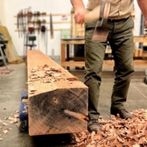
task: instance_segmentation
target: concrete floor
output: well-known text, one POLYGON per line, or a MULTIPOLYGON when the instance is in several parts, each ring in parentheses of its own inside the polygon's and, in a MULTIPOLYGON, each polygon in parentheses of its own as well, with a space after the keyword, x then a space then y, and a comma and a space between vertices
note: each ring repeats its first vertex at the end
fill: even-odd
MULTIPOLYGON (((9 124, 9 122, 5 128, 9 128, 9 130, 7 134, 2 133, 2 121, 7 122, 6 118, 14 114, 18 111, 19 107, 20 99, 20 93, 25 86, 26 82, 26 67, 24 63, 20 63, 22 64, 10 65, 9 64, 9 68, 14 70, 9 74, 7 75, 0 75, 0 138, 3 138, 3 140, 0 139, 0 147, 49 147, 58 146, 56 147, 65 146, 71 146, 70 143, 71 136, 69 134, 63 135, 58 135, 50 136, 52 135, 47 136, 31 137, 26 133, 20 133, 18 128, 18 124, 9 124)), ((146 86, 143 82, 144 75, 142 70, 138 72, 136 71, 134 76, 133 77, 130 87, 128 97, 127 107, 129 111, 131 111, 142 108, 147 109, 147 84, 146 86)), ((109 116, 110 100, 111 93, 113 82, 113 76, 111 71, 107 72, 105 72, 107 71, 103 72, 103 79, 101 87, 100 97, 99 110, 102 116, 106 117, 109 116)), ((79 77, 83 77, 83 71, 77 70, 79 71, 72 71, 73 74, 79 77)))

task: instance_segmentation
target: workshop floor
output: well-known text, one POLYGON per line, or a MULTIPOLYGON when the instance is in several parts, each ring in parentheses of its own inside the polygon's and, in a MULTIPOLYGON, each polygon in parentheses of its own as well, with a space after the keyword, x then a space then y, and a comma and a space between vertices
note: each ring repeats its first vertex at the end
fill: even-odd
MULTIPOLYGON (((20 93, 25 86, 26 82, 26 65, 23 63, 20 64, 8 65, 8 68, 14 70, 8 74, 2 75, 0 75, 0 147, 40 147, 67 146, 66 143, 70 142, 70 137, 67 133, 67 135, 60 135, 35 137, 31 137, 26 133, 20 133, 18 128, 19 124, 20 123, 11 123, 10 120, 10 116, 14 117, 14 114, 17 114, 19 108, 20 98, 20 93)), ((143 84, 144 72, 142 71, 136 71, 133 77, 130 87, 128 97, 127 109, 131 111, 142 108, 147 109, 147 85, 143 84)), ((99 110, 102 116, 107 117, 109 117, 110 99, 113 82, 113 76, 112 71, 106 71, 104 72, 103 73, 103 81, 102 81, 100 97, 99 110)), ((82 77, 84 72, 81 70, 75 70, 77 71, 72 71, 73 74, 81 78, 82 77)))

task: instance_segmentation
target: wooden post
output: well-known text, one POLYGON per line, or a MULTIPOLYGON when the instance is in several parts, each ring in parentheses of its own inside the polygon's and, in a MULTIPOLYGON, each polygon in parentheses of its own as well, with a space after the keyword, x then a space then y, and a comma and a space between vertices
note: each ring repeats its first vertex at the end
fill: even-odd
POLYGON ((70 133, 79 132, 83 131, 87 129, 87 120, 86 122, 88 111, 87 107, 88 103, 88 88, 80 81, 74 76, 64 69, 50 58, 39 51, 35 50, 31 50, 27 52, 27 63, 28 85, 28 93, 29 101, 28 106, 29 128, 29 135, 33 136, 38 135, 55 134, 70 133))

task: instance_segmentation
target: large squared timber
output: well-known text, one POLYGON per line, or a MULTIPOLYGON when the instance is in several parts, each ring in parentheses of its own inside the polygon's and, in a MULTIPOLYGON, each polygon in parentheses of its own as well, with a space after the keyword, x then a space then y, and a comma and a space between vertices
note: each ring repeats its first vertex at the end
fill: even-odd
POLYGON ((28 107, 29 129, 29 135, 32 136, 40 135, 55 134, 73 133, 78 132, 85 131, 87 128, 87 124, 86 117, 88 113, 88 89, 83 83, 62 67, 50 58, 41 52, 37 50, 29 50, 27 53, 27 57, 28 91, 29 103, 28 107))

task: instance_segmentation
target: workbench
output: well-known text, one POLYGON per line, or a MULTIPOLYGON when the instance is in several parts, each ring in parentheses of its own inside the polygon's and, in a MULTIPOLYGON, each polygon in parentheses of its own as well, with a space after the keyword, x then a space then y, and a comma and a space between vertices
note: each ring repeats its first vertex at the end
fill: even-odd
MULTIPOLYGON (((61 66, 68 69, 71 68, 80 67, 84 67, 85 65, 85 64, 84 60, 79 61, 78 59, 77 61, 72 59, 73 58, 69 58, 70 50, 70 48, 72 45, 74 50, 74 45, 79 45, 83 44, 84 46, 85 42, 85 41, 83 37, 78 37, 76 38, 62 38, 61 41, 61 57, 60 62, 61 66)), ((134 60, 139 59, 143 60, 147 58, 147 51, 142 49, 144 45, 147 46, 147 36, 134 36, 134 43, 135 47, 134 52, 134 60)), ((106 53, 109 52, 107 53, 111 54, 110 49, 108 51, 106 48, 106 53)), ((111 57, 110 59, 112 59, 111 57)), ((105 63, 104 64, 105 66, 105 63)))
POLYGON ((76 38, 65 38, 61 39, 61 66, 65 67, 63 68, 78 67, 83 67, 84 65, 84 61, 77 61, 70 59, 69 58, 69 51, 70 51, 69 49, 71 45, 73 45, 73 49, 74 49, 74 45, 84 45, 85 43, 85 39, 82 37, 78 37, 76 38))
POLYGON ((147 58, 147 49, 144 48, 147 48, 147 36, 141 35, 143 36, 134 36, 134 43, 135 45, 138 44, 138 48, 136 45, 135 47, 134 56, 134 60, 135 58, 138 59, 136 58, 142 59, 143 59, 143 60, 147 58))

